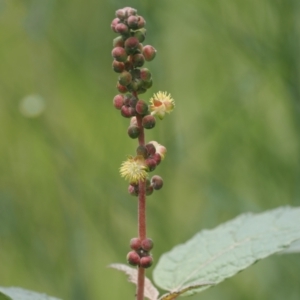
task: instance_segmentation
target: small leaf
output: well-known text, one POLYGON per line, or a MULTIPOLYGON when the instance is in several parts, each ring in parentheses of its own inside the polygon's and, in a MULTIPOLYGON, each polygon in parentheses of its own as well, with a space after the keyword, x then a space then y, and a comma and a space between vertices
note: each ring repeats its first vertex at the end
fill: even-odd
POLYGON ((196 285, 190 286, 184 288, 179 291, 175 291, 164 295, 158 300, 171 300, 175 299, 179 296, 190 290, 195 289, 199 287, 209 285, 213 285, 213 283, 209 282, 205 283, 197 284, 196 285))
MULTIPOLYGON (((121 271, 128 275, 128 281, 133 283, 136 284, 137 284, 138 273, 137 269, 132 268, 127 266, 128 265, 120 264, 112 264, 108 266, 108 267, 116 269, 121 271)), ((146 277, 145 279, 144 294, 145 297, 150 300, 157 300, 159 295, 159 294, 158 290, 154 287, 151 281, 146 277)))
MULTIPOLYGON (((283 207, 258 214, 247 213, 240 216, 211 230, 204 230, 200 232, 184 244, 179 245, 173 248, 170 252, 163 254, 154 270, 153 275, 154 280, 157 285, 166 290, 173 291, 180 291, 184 287, 195 285, 197 282, 206 281, 210 281, 216 284, 246 268, 257 261, 270 255, 281 251, 300 238, 300 208, 283 207)), ((188 291, 184 295, 190 295, 208 288, 210 286, 202 286, 188 291)))
MULTIPOLYGON (((5 299, 14 300, 60 300, 57 298, 51 297, 44 294, 42 294, 26 290, 21 288, 13 287, 5 288, 7 287, 0 287, 0 291, 7 296, 10 296, 7 298, 3 298, 3 300, 5 299)), ((2 300, 1 296, 1 292, 0 295, 0 299, 2 300)))

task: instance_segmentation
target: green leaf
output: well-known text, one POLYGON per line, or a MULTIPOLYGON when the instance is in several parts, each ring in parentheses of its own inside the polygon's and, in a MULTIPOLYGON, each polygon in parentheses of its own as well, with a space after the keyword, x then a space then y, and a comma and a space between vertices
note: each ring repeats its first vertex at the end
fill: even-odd
MULTIPOLYGON (((293 242, 300 239, 300 208, 284 207, 279 208, 258 214, 247 213, 242 215, 211 230, 204 230, 198 233, 184 244, 179 245, 175 247, 169 252, 163 254, 154 270, 153 275, 154 282, 163 289, 170 291, 178 291, 182 290, 186 287, 196 285, 200 282, 213 282, 216 284, 248 267, 257 261, 275 253, 279 252, 288 247, 293 242)), ((210 286, 203 286, 188 291, 183 295, 190 295, 208 288, 210 286)))
POLYGON ((47 295, 34 292, 26 290, 21 288, 13 287, 5 288, 7 287, 0 287, 0 300, 48 300, 60 300, 60 299, 48 296, 47 295), (1 296, 4 295, 3 299, 1 296))

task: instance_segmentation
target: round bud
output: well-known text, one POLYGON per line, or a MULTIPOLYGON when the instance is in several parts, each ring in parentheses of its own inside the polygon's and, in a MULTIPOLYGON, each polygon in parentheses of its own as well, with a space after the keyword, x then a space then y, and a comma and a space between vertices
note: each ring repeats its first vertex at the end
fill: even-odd
MULTIPOLYGON (((136 37, 139 41, 141 43, 145 40, 146 36, 146 29, 142 28, 140 29, 135 31, 133 36, 136 37)), ((140 47, 138 48, 142 51, 142 47, 141 50, 140 47)))
POLYGON ((114 107, 119 110, 121 110, 121 109, 124 104, 124 96, 120 94, 119 94, 115 96, 113 100, 114 107))
POLYGON ((148 110, 148 105, 145 101, 141 100, 138 100, 135 108, 137 113, 141 115, 143 115, 147 114, 148 110))
POLYGON ((120 22, 120 19, 119 18, 115 18, 115 20, 114 18, 111 24, 111 29, 115 32, 117 33, 116 29, 116 25, 120 22))
POLYGON ((123 23, 120 23, 116 25, 115 30, 119 33, 123 35, 123 34, 127 34, 129 31, 129 30, 128 26, 123 23))
POLYGON ((122 85, 119 83, 117 83, 117 86, 116 86, 119 92, 122 93, 126 93, 128 91, 127 87, 122 85))
POLYGON ((132 15, 130 16, 129 16, 127 20, 127 25, 128 23, 129 28, 133 29, 137 29, 138 27, 139 17, 132 15))
POLYGON ((140 67, 144 65, 145 59, 143 55, 141 54, 135 54, 135 56, 134 54, 132 58, 133 66, 136 67, 140 67))
POLYGON ((142 88, 148 89, 152 87, 153 82, 151 78, 149 81, 143 81, 142 84, 142 88))
POLYGON ((114 60, 112 66, 113 70, 117 73, 120 73, 124 71, 125 67, 124 63, 122 62, 121 62, 114 60))
POLYGON ((130 71, 132 68, 133 70, 133 65, 132 61, 126 60, 128 61, 124 62, 125 68, 125 70, 130 71))
POLYGON ((112 53, 113 59, 114 57, 117 61, 121 62, 125 62, 127 59, 127 54, 124 48, 120 47, 115 47, 114 49, 113 47, 112 53))
POLYGON ((146 166, 147 166, 149 171, 151 172, 152 171, 156 168, 156 164, 157 165, 155 160, 152 158, 147 158, 145 161, 146 166))
POLYGON ((128 187, 128 191, 130 195, 134 196, 138 196, 138 186, 130 184, 128 187))
POLYGON ((124 44, 125 49, 128 54, 133 54, 136 50, 138 48, 139 42, 137 38, 135 37, 130 37, 127 39, 126 40, 124 44))
POLYGON ((153 265, 153 260, 152 256, 145 256, 147 257, 142 257, 140 260, 140 267, 144 268, 148 268, 151 267, 152 263, 153 265))
POLYGON ((143 81, 147 81, 146 82, 151 80, 151 71, 150 73, 149 69, 145 68, 141 68, 140 71, 140 77, 143 81))
POLYGON ((140 256, 134 251, 130 251, 127 255, 127 259, 128 263, 132 265, 132 266, 136 266, 140 264, 140 256))
POLYGON ((147 149, 148 153, 149 156, 153 156, 156 152, 156 148, 155 147, 152 143, 149 143, 145 145, 146 149, 147 149))
POLYGON ((151 238, 147 238, 141 241, 141 248, 146 251, 150 251, 153 247, 153 240, 151 238))
POLYGON ((159 153, 155 153, 152 157, 156 162, 157 165, 159 165, 161 161, 161 155, 159 153))
POLYGON ((152 186, 150 185, 151 186, 147 186, 146 189, 146 195, 149 196, 153 193, 154 190, 152 186))
POLYGON ((150 115, 147 115, 143 117, 142 122, 142 126, 146 129, 151 129, 155 127, 155 125, 156 121, 154 116, 150 115))
POLYGON ((127 130, 129 137, 133 139, 138 138, 139 134, 140 134, 140 130, 138 126, 132 125, 128 127, 128 132, 127 130))
POLYGON ((126 18, 125 17, 126 12, 125 9, 118 9, 115 14, 117 18, 122 19, 126 18))
POLYGON ((131 83, 132 79, 132 78, 131 74, 127 71, 123 71, 120 75, 118 80, 121 85, 126 86, 131 83))
POLYGON ((136 92, 138 93, 136 94, 142 94, 146 92, 147 90, 147 89, 143 87, 139 87, 136 92))
POLYGON ((138 19, 138 28, 143 28, 144 27, 146 23, 145 19, 141 16, 139 16, 138 19))
POLYGON ((137 14, 137 10, 133 8, 129 7, 125 7, 124 9, 127 17, 132 15, 136 15, 137 14))
POLYGON ((132 118, 130 117, 134 116, 135 112, 135 109, 129 106, 127 106, 123 105, 121 109, 121 115, 126 118, 132 118))
POLYGON ((141 240, 139 238, 135 237, 136 238, 132 238, 130 241, 130 247, 132 250, 136 250, 136 251, 140 249, 141 247, 141 240))
POLYGON ((154 175, 151 179, 151 181, 152 185, 155 190, 160 190, 163 186, 163 180, 160 176, 156 175, 154 175))
POLYGON ((143 47, 143 52, 142 52, 146 61, 150 61, 153 60, 156 54, 156 51, 154 47, 150 45, 147 45, 143 47))
POLYGON ((122 36, 119 36, 114 39, 113 40, 113 48, 118 47, 124 47, 124 40, 122 36))
POLYGON ((145 158, 149 157, 148 156, 148 152, 146 147, 141 145, 139 146, 138 146, 136 150, 136 154, 144 157, 145 158))

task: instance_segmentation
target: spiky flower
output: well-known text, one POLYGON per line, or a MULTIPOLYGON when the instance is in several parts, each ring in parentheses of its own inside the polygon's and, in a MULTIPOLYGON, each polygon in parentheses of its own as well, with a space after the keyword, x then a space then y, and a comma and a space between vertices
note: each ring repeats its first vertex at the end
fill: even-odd
POLYGON ((122 177, 123 177, 131 183, 138 183, 140 179, 141 180, 145 180, 146 179, 148 175, 147 171, 147 167, 145 164, 145 159, 141 156, 139 155, 135 157, 130 157, 125 161, 122 164, 120 168, 120 173, 122 177))
POLYGON ((151 112, 151 115, 157 115, 162 121, 163 117, 164 119, 165 113, 169 113, 173 110, 175 106, 175 102, 171 96, 171 94, 167 94, 167 92, 163 92, 159 91, 158 93, 154 94, 152 98, 150 100, 151 106, 150 104, 149 108, 151 112))

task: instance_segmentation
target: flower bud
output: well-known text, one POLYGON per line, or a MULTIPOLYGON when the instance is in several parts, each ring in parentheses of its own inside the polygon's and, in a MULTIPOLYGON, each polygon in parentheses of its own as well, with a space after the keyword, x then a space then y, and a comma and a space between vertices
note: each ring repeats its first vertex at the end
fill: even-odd
POLYGON ((153 265, 153 260, 152 256, 145 256, 147 257, 142 257, 140 260, 140 267, 144 268, 148 268, 151 267, 152 263, 153 265))
POLYGON ((125 7, 124 9, 127 17, 131 16, 132 15, 136 15, 137 14, 137 10, 133 8, 129 7, 125 7))
POLYGON ((155 145, 154 145, 151 143, 147 143, 145 146, 145 147, 147 150, 148 151, 148 155, 151 156, 155 154, 156 150, 155 145))
POLYGON ((130 251, 127 255, 127 260, 130 265, 135 266, 139 265, 140 263, 140 257, 137 252, 133 251, 130 251))
POLYGON ((112 53, 113 59, 114 57, 117 61, 121 62, 125 62, 127 59, 127 54, 124 48, 120 47, 115 47, 114 49, 113 47, 112 53))
POLYGON ((138 146, 136 150, 136 154, 141 156, 145 158, 149 157, 148 156, 148 151, 146 147, 141 145, 139 146, 138 146))
POLYGON ((119 83, 117 83, 117 86, 116 86, 119 92, 122 93, 126 93, 128 91, 127 87, 122 85, 119 83))
POLYGON ((153 129, 151 128, 155 127, 155 123, 156 123, 155 117, 154 117, 151 115, 147 115, 143 117, 142 122, 142 126, 146 129, 153 129))
POLYGON ((146 23, 145 19, 141 16, 139 16, 138 19, 138 28, 143 28, 144 27, 146 23))
POLYGON ((121 34, 123 35, 129 33, 129 29, 127 25, 123 23, 120 23, 116 25, 115 28, 116 32, 121 34))
POLYGON ((113 69, 115 72, 120 73, 124 71, 125 67, 124 63, 122 62, 120 62, 116 60, 114 60, 112 65, 113 69))
POLYGON ((134 139, 138 137, 140 133, 140 130, 138 126, 132 125, 128 127, 128 131, 127 131, 130 138, 134 139))
POLYGON ((147 45, 143 47, 143 52, 142 52, 146 61, 150 61, 154 59, 155 58, 156 52, 155 48, 150 45, 147 45))
POLYGON ((126 118, 130 118, 130 117, 134 116, 135 112, 135 109, 129 106, 123 105, 121 109, 121 115, 126 118))
POLYGON ((149 196, 152 194, 154 189, 153 190, 153 186, 149 185, 151 186, 147 186, 146 189, 146 195, 149 196))
POLYGON ((125 18, 126 14, 126 13, 125 9, 118 9, 115 14, 117 18, 121 19, 121 20, 125 18))
POLYGON ((113 100, 114 107, 119 110, 121 110, 121 109, 124 104, 124 96, 120 94, 119 94, 115 96, 113 100))
POLYGON ((151 179, 151 181, 152 185, 155 190, 160 190, 163 186, 163 180, 160 176, 156 175, 154 175, 151 179))
POLYGON ((148 89, 152 87, 153 82, 151 78, 149 81, 143 81, 142 84, 142 88, 148 89))
MULTIPOLYGON (((145 28, 141 28, 141 29, 135 31, 133 36, 137 38, 141 44, 145 39, 146 37, 146 30, 145 28)), ((140 49, 141 51, 143 50, 141 49, 140 49)))
POLYGON ((143 115, 147 114, 148 110, 148 105, 145 101, 141 100, 138 100, 135 108, 138 114, 143 115))
POLYGON ((137 125, 137 120, 135 116, 133 116, 130 121, 130 125, 137 125))
POLYGON ((153 240, 149 238, 145 238, 147 239, 142 240, 140 245, 142 249, 148 252, 151 251, 152 247, 153 249, 153 240))
POLYGON ((132 15, 133 16, 129 16, 127 20, 127 25, 128 23, 129 28, 133 29, 137 29, 138 27, 138 25, 139 17, 132 15))
POLYGON ((130 247, 132 250, 136 250, 136 251, 140 249, 141 247, 141 242, 140 238, 134 237, 136 238, 132 238, 130 241, 130 247))
POLYGON ((133 64, 132 61, 126 60, 128 61, 124 62, 125 68, 125 70, 129 71, 130 70, 133 68, 133 64))
POLYGON ((124 47, 124 40, 122 36, 119 36, 114 39, 113 40, 113 48, 118 47, 124 47))
POLYGON ((159 153, 155 153, 152 157, 156 162, 157 165, 159 165, 162 159, 160 154, 159 153))
POLYGON ((132 58, 133 66, 136 67, 140 67, 144 65, 145 59, 143 55, 141 54, 135 54, 135 56, 134 54, 132 58))
POLYGON ((151 172, 152 171, 156 168, 156 164, 157 165, 155 160, 152 158, 147 158, 145 161, 145 165, 147 166, 149 171, 151 172))
POLYGON ((111 24, 111 29, 115 32, 117 33, 116 29, 116 25, 120 22, 120 19, 119 18, 115 18, 115 20, 114 18, 111 24))
POLYGON ((146 82, 151 80, 151 73, 148 68, 141 68, 140 71, 140 78, 144 81, 146 82))
POLYGON ((126 86, 131 83, 132 79, 132 78, 131 74, 127 71, 124 71, 120 74, 119 79, 120 80, 118 80, 121 85, 126 86))
POLYGON ((130 184, 128 187, 128 193, 133 196, 138 196, 138 186, 130 184))
POLYGON ((130 38, 126 39, 125 44, 124 42, 125 49, 128 55, 129 54, 133 54, 135 52, 139 45, 139 42, 137 38, 135 37, 128 37, 130 38))
POLYGON ((142 94, 146 92, 147 90, 147 89, 143 87, 139 87, 136 92, 139 94, 142 94))

